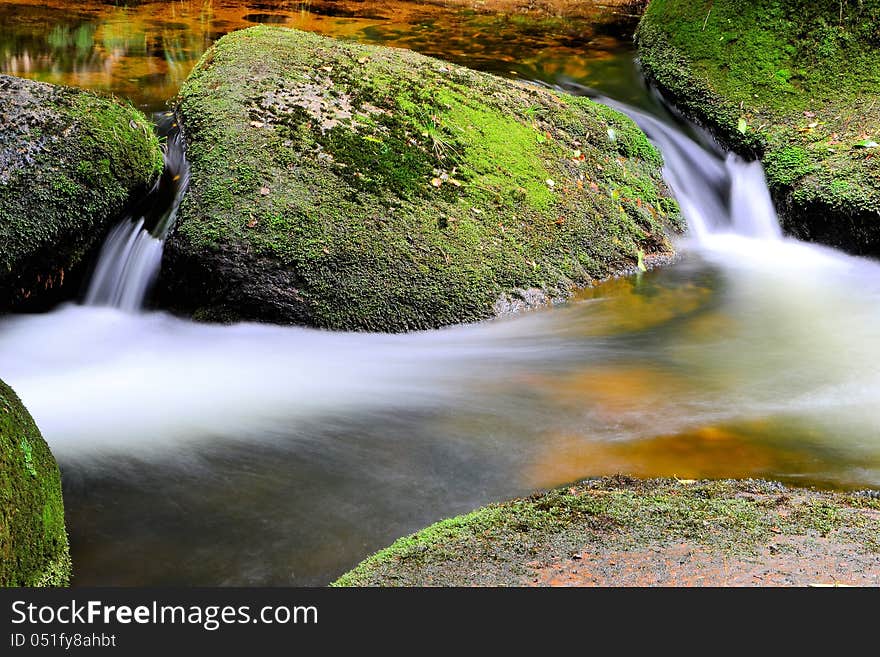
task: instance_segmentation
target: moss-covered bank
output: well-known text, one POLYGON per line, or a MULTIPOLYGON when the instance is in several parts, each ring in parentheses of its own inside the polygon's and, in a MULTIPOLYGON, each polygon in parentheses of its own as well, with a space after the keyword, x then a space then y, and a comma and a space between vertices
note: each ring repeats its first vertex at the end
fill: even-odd
POLYGON ((585 99, 566 97, 462 68, 407 51, 346 43, 304 32, 262 26, 226 35, 207 53, 181 89, 179 104, 192 170, 192 182, 166 249, 162 287, 163 303, 208 320, 255 319, 333 328, 403 331, 487 318, 518 295, 542 299, 564 297, 570 288, 637 265, 640 250, 647 255, 669 253, 666 230, 679 224, 677 205, 664 193, 658 154, 628 118, 585 99))
POLYGON ((59 287, 83 261, 83 256, 102 239, 110 222, 122 211, 132 194, 149 186, 162 169, 162 155, 159 143, 144 115, 130 106, 83 91, 0 75, 0 311, 59 287))
POLYGON ((652 0, 638 28, 637 39, 643 70, 687 115, 708 127, 726 146, 744 154, 763 157, 771 190, 787 231, 798 237, 837 246, 859 254, 880 255, 880 115, 880 0, 758 0, 746 3, 733 0, 652 0))
POLYGON ((445 520, 400 540, 369 558, 333 583, 337 586, 418 586, 560 584, 683 583, 669 571, 684 570, 686 562, 694 560, 693 583, 737 581, 735 570, 769 565, 766 579, 783 574, 782 583, 826 583, 851 578, 859 582, 880 583, 880 502, 873 494, 831 493, 789 488, 777 483, 752 480, 699 481, 683 480, 641 480, 617 477, 594 480, 483 508, 469 514, 445 520), (724 580, 713 576, 712 570, 724 571, 724 580), (787 573, 785 558, 794 563, 787 573))
POLYGON ((68 584, 71 570, 64 516, 59 470, 50 450, 31 417, 13 390, 0 380, 0 586, 62 586, 68 584))

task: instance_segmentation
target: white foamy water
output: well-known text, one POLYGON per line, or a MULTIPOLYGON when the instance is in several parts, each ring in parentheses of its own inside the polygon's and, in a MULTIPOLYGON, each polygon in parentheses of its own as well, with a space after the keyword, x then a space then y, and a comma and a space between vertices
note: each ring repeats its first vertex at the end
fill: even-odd
POLYGON ((693 229, 681 246, 690 259, 659 278, 712 277, 710 311, 723 322, 714 333, 648 329, 614 335, 602 299, 507 320, 404 335, 336 333, 311 329, 251 324, 220 326, 193 323, 161 313, 137 311, 158 265, 161 243, 136 223, 127 222, 109 237, 86 302, 116 307, 66 306, 46 315, 5 318, 0 324, 2 375, 19 391, 61 460, 83 462, 112 453, 158 458, 228 442, 310 441, 312 423, 329 418, 355 424, 376 415, 410 411, 517 419, 526 434, 541 435, 550 415, 559 425, 574 425, 593 440, 628 441, 684 431, 697 426, 771 417, 810 426, 814 448, 875 457, 880 451, 875 405, 880 399, 877 363, 880 359, 880 268, 875 262, 781 237, 760 164, 719 157, 655 118, 630 111, 666 156, 666 176, 693 229), (562 377, 623 360, 676 377, 686 383, 658 400, 635 399, 609 417, 589 394, 576 409, 558 410, 551 399, 530 399, 530 379, 562 377))
POLYGON ((148 291, 156 279, 161 264, 163 247, 162 241, 151 234, 144 226, 144 219, 124 221, 114 228, 103 245, 93 277, 85 298, 85 304, 91 306, 108 306, 131 312, 141 309, 148 291))
POLYGON ((142 227, 148 223, 160 237, 180 198, 126 222, 107 239, 85 306, 66 305, 49 314, 0 318, 0 375, 19 392, 58 457, 66 481, 65 500, 79 582, 97 584, 324 584, 376 548, 433 520, 580 476, 627 472, 701 476, 705 456, 690 462, 689 453, 722 446, 710 476, 758 476, 856 486, 880 486, 880 268, 876 262, 782 237, 759 164, 716 154, 657 119, 626 108, 665 154, 665 175, 691 226, 678 264, 640 276, 605 296, 504 320, 403 335, 344 333, 256 324, 206 325, 140 309, 159 265, 161 242, 142 227), (678 451, 660 453, 659 464, 624 448, 681 437, 678 451), (687 437, 705 428, 719 431, 702 440, 687 437))
MULTIPOLYGON (((185 157, 182 137, 179 131, 175 130, 168 135, 165 145, 165 164, 163 174, 149 194, 145 208, 137 210, 114 227, 103 244, 84 302, 88 306, 106 306, 132 312, 140 310, 159 273, 165 239, 176 218, 179 207, 189 183, 190 169, 185 157)), ((174 118, 164 114, 160 120, 169 127, 174 118)))

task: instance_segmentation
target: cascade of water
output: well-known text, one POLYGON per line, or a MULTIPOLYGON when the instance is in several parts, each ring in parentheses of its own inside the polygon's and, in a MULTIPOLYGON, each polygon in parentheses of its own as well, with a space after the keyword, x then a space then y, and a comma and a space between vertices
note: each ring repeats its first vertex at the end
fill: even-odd
POLYGON ((189 181, 189 167, 185 157, 181 134, 174 124, 172 116, 162 115, 157 122, 159 133, 166 136, 163 174, 140 205, 111 231, 102 247, 84 302, 88 306, 108 306, 131 312, 141 309, 152 284, 158 275, 161 263, 164 240, 173 223, 189 181))
POLYGON ((664 161, 663 176, 680 206, 686 220, 691 238, 699 245, 717 244, 719 237, 731 236, 769 241, 782 241, 782 233, 761 164, 724 151, 701 129, 688 123, 657 96, 659 103, 673 121, 662 120, 654 115, 604 96, 585 86, 569 81, 557 85, 557 89, 576 95, 587 96, 630 117, 661 151, 664 161), (684 130, 674 124, 675 119, 684 124, 684 130))
POLYGON ((769 191, 761 162, 756 161, 748 162, 731 153, 725 163, 731 181, 730 194, 730 215, 733 232, 740 235, 767 240, 782 240, 782 233, 769 191))
POLYGON ((639 110, 602 98, 601 101, 630 116, 658 147, 664 158, 664 178, 672 190, 688 223, 691 235, 698 244, 723 233, 768 240, 780 240, 782 236, 777 215, 765 179, 762 164, 758 161, 749 162, 734 154, 728 154, 724 160, 713 151, 703 147, 673 126, 639 110))
MULTIPOLYGON (((405 334, 346 333, 264 324, 214 325, 187 321, 161 312, 130 313, 107 307, 63 306, 48 314, 0 317, 0 372, 26 403, 66 474, 65 502, 81 536, 78 560, 86 576, 144 578, 143 563, 156 564, 155 581, 285 582, 295 562, 297 575, 318 582, 326 568, 344 569, 338 549, 340 535, 356 545, 369 544, 371 527, 397 527, 402 518, 417 525, 532 489, 604 472, 785 477, 849 487, 880 486, 880 263, 791 239, 780 239, 759 166, 726 155, 651 117, 628 110, 664 153, 666 177, 691 225, 690 257, 642 277, 609 285, 600 297, 514 318, 405 334), (306 555, 292 562, 291 544, 306 555)), ((174 211, 163 225, 133 220, 112 235, 95 280, 149 280, 159 263, 135 266, 145 255, 145 227, 162 236, 174 211)), ((144 286, 112 303, 137 307, 144 286)))
POLYGON ((146 295, 157 274, 161 263, 163 243, 145 228, 145 221, 143 217, 136 219, 129 217, 113 229, 107 238, 103 246, 85 298, 85 305, 94 306, 108 306, 131 312, 136 311, 142 307, 146 295))

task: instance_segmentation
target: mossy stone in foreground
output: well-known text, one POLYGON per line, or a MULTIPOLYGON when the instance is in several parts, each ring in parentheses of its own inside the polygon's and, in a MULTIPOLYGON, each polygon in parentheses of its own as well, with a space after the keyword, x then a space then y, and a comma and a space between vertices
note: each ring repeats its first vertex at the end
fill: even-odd
POLYGON ((830 576, 842 576, 841 561, 851 562, 849 576, 876 584, 880 557, 880 504, 873 490, 861 494, 824 492, 786 487, 778 483, 755 480, 641 480, 618 476, 592 480, 482 508, 468 514, 438 522, 379 551, 334 582, 333 586, 447 586, 553 584, 603 583, 612 585, 675 582, 676 570, 689 568, 691 558, 704 557, 704 562, 722 571, 721 578, 699 565, 690 584, 727 582, 738 574, 723 570, 754 567, 768 575, 790 567, 796 574, 795 582, 820 583, 830 576), (671 562, 663 557, 671 551, 675 556, 671 562))
POLYGON ((787 231, 798 237, 837 246, 859 254, 880 255, 880 127, 880 0, 757 0, 747 3, 736 0, 652 0, 638 28, 637 39, 643 70, 687 115, 708 127, 724 145, 739 152, 763 157, 769 184, 787 231))
POLYGON ((120 214, 132 194, 149 186, 162 170, 161 147, 146 117, 130 106, 84 91, 0 75, 0 311, 25 299, 37 297, 60 285, 83 261, 84 255, 103 238, 110 223, 120 214))
POLYGON ((53 456, 30 415, 12 389, 0 380, 0 586, 63 586, 68 584, 71 570, 64 516, 59 470, 53 456))
POLYGON ((203 58, 180 90, 179 106, 192 168, 192 182, 166 249, 162 303, 209 320, 255 319, 333 328, 404 331, 486 318, 522 298, 564 298, 570 288, 636 266, 639 250, 648 255, 670 252, 666 229, 679 226, 678 206, 664 193, 659 155, 630 119, 586 99, 562 96, 528 85, 508 81, 403 50, 353 44, 299 31, 261 26, 224 36, 203 58))

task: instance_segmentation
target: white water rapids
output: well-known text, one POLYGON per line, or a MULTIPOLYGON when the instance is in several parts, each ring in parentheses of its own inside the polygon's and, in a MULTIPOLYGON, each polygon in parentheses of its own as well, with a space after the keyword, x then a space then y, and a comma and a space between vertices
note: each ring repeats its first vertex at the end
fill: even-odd
POLYGON ((211 326, 139 309, 160 264, 161 244, 137 220, 124 223, 108 238, 85 305, 67 305, 47 314, 0 319, 0 375, 18 391, 47 438, 65 473, 68 517, 84 548, 74 557, 85 583, 320 583, 388 540, 445 515, 577 477, 622 471, 649 474, 763 476, 855 486, 880 485, 880 264, 782 237, 759 164, 717 155, 657 118, 628 110, 664 153, 667 178, 691 226, 679 263, 609 287, 608 294, 513 318, 406 335, 343 333, 265 325, 211 326), (688 436, 686 452, 659 449, 647 466, 637 448, 663 436, 688 436), (716 452, 728 430, 740 437, 728 451, 716 452), (709 450, 709 463, 692 463, 690 451, 709 450))
MULTIPOLYGON (((666 400, 663 409, 633 408, 645 418, 625 431, 598 423, 583 429, 596 439, 631 440, 711 422, 787 413, 836 430, 823 437, 831 450, 855 444, 877 455, 880 423, 873 409, 880 396, 878 361, 880 268, 875 262, 782 237, 760 165, 731 155, 723 160, 657 118, 626 108, 664 153, 666 176, 688 219, 691 237, 680 245, 704 269, 710 264, 725 282, 715 301, 730 324, 722 334, 694 341, 674 334, 634 339, 630 346, 625 335, 615 336, 615 346, 588 336, 603 334, 601 300, 518 318, 406 335, 347 334, 267 325, 209 326, 139 309, 159 267, 162 242, 143 229, 143 220, 123 222, 107 239, 84 306, 68 305, 48 314, 4 318, 0 324, 0 359, 3 377, 20 393, 61 461, 87 461, 105 452, 162 456, 205 439, 258 440, 282 430, 296 435, 296 422, 324 415, 343 416, 396 407, 455 411, 465 405, 503 414, 522 390, 506 391, 498 383, 546 368, 554 373, 605 361, 622 349, 635 350, 643 366, 669 359, 704 382, 684 398, 666 400)), ((179 202, 182 184, 160 223, 168 227, 179 202)), ((185 170, 179 147, 171 152, 172 171, 185 170)))

